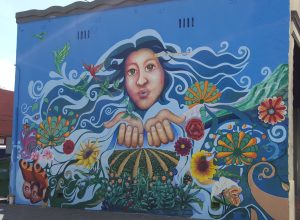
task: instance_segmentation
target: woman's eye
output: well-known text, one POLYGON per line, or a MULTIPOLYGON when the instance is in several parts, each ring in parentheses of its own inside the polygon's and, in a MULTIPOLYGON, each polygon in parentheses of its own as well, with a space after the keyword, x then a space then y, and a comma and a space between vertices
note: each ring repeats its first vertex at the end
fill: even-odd
POLYGON ((131 76, 135 75, 136 71, 136 70, 132 68, 133 69, 129 69, 127 73, 130 77, 131 76))
POLYGON ((147 72, 154 70, 155 66, 154 64, 148 64, 145 69, 147 72))

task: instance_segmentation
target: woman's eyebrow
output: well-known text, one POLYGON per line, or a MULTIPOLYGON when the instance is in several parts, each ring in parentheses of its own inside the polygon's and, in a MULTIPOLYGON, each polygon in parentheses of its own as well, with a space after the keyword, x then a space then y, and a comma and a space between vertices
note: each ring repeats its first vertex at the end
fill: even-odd
POLYGON ((135 62, 131 62, 131 63, 125 65, 125 68, 132 67, 130 66, 135 66, 136 68, 137 64, 135 62))
POLYGON ((145 60, 144 63, 146 63, 150 61, 156 61, 156 59, 154 58, 149 58, 145 60))

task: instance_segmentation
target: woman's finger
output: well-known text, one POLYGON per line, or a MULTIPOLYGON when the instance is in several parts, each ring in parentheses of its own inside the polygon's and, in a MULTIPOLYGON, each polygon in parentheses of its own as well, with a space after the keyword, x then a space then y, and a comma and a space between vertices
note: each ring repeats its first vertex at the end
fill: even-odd
POLYGON ((151 131, 147 132, 147 136, 148 144, 149 146, 153 146, 153 140, 150 132, 151 131))
POLYGON ((126 125, 122 123, 119 128, 118 139, 117 137, 118 143, 119 145, 123 145, 124 140, 125 136, 126 125))
POLYGON ((153 126, 158 122, 160 121, 156 118, 151 118, 147 120, 145 124, 145 129, 148 133, 150 131, 151 133, 151 127, 153 126))
POLYGON ((139 134, 138 146, 141 147, 143 146, 144 138, 144 134, 142 133, 139 134))
POLYGON ((174 123, 178 125, 184 122, 186 117, 185 115, 178 116, 173 113, 170 111, 169 112, 166 116, 165 119, 168 119, 169 121, 174 123))
POLYGON ((151 128, 151 134, 153 141, 154 146, 159 147, 161 144, 161 142, 157 133, 157 131, 155 127, 153 125, 151 128))
POLYGON ((133 128, 132 137, 131 146, 134 148, 136 148, 138 144, 138 128, 136 127, 133 128))
POLYGON ((113 119, 106 122, 104 122, 104 127, 107 128, 111 128, 116 124, 122 120, 122 116, 126 113, 124 112, 119 112, 113 119))
POLYGON ((160 122, 156 123, 156 126, 155 126, 159 137, 161 142, 164 144, 167 144, 168 142, 168 138, 166 134, 166 132, 161 123, 160 122))
POLYGON ((174 135, 170 124, 168 120, 166 119, 164 120, 163 121, 163 126, 164 128, 169 141, 172 142, 174 139, 174 135))
POLYGON ((126 128, 125 137, 124 144, 126 147, 130 147, 131 146, 132 138, 132 133, 133 129, 132 126, 128 125, 126 128))

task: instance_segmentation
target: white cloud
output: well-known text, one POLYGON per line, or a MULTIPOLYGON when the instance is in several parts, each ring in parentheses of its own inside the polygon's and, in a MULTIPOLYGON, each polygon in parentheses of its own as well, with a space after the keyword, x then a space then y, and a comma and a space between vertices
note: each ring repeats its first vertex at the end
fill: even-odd
POLYGON ((14 63, 6 59, 0 59, 0 88, 1 88, 13 91, 14 90, 15 74, 15 67, 14 63))

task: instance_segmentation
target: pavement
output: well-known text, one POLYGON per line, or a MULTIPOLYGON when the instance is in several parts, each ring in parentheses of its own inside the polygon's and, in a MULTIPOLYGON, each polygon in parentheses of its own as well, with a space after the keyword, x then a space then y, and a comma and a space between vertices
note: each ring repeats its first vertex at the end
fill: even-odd
POLYGON ((172 216, 168 216, 152 215, 136 213, 113 212, 103 211, 93 211, 77 209, 73 209, 57 208, 37 206, 23 205, 10 205, 7 203, 0 202, 0 220, 41 220, 39 219, 46 220, 83 220, 81 219, 90 220, 96 219, 99 220, 184 220, 189 218, 176 217, 172 216))

